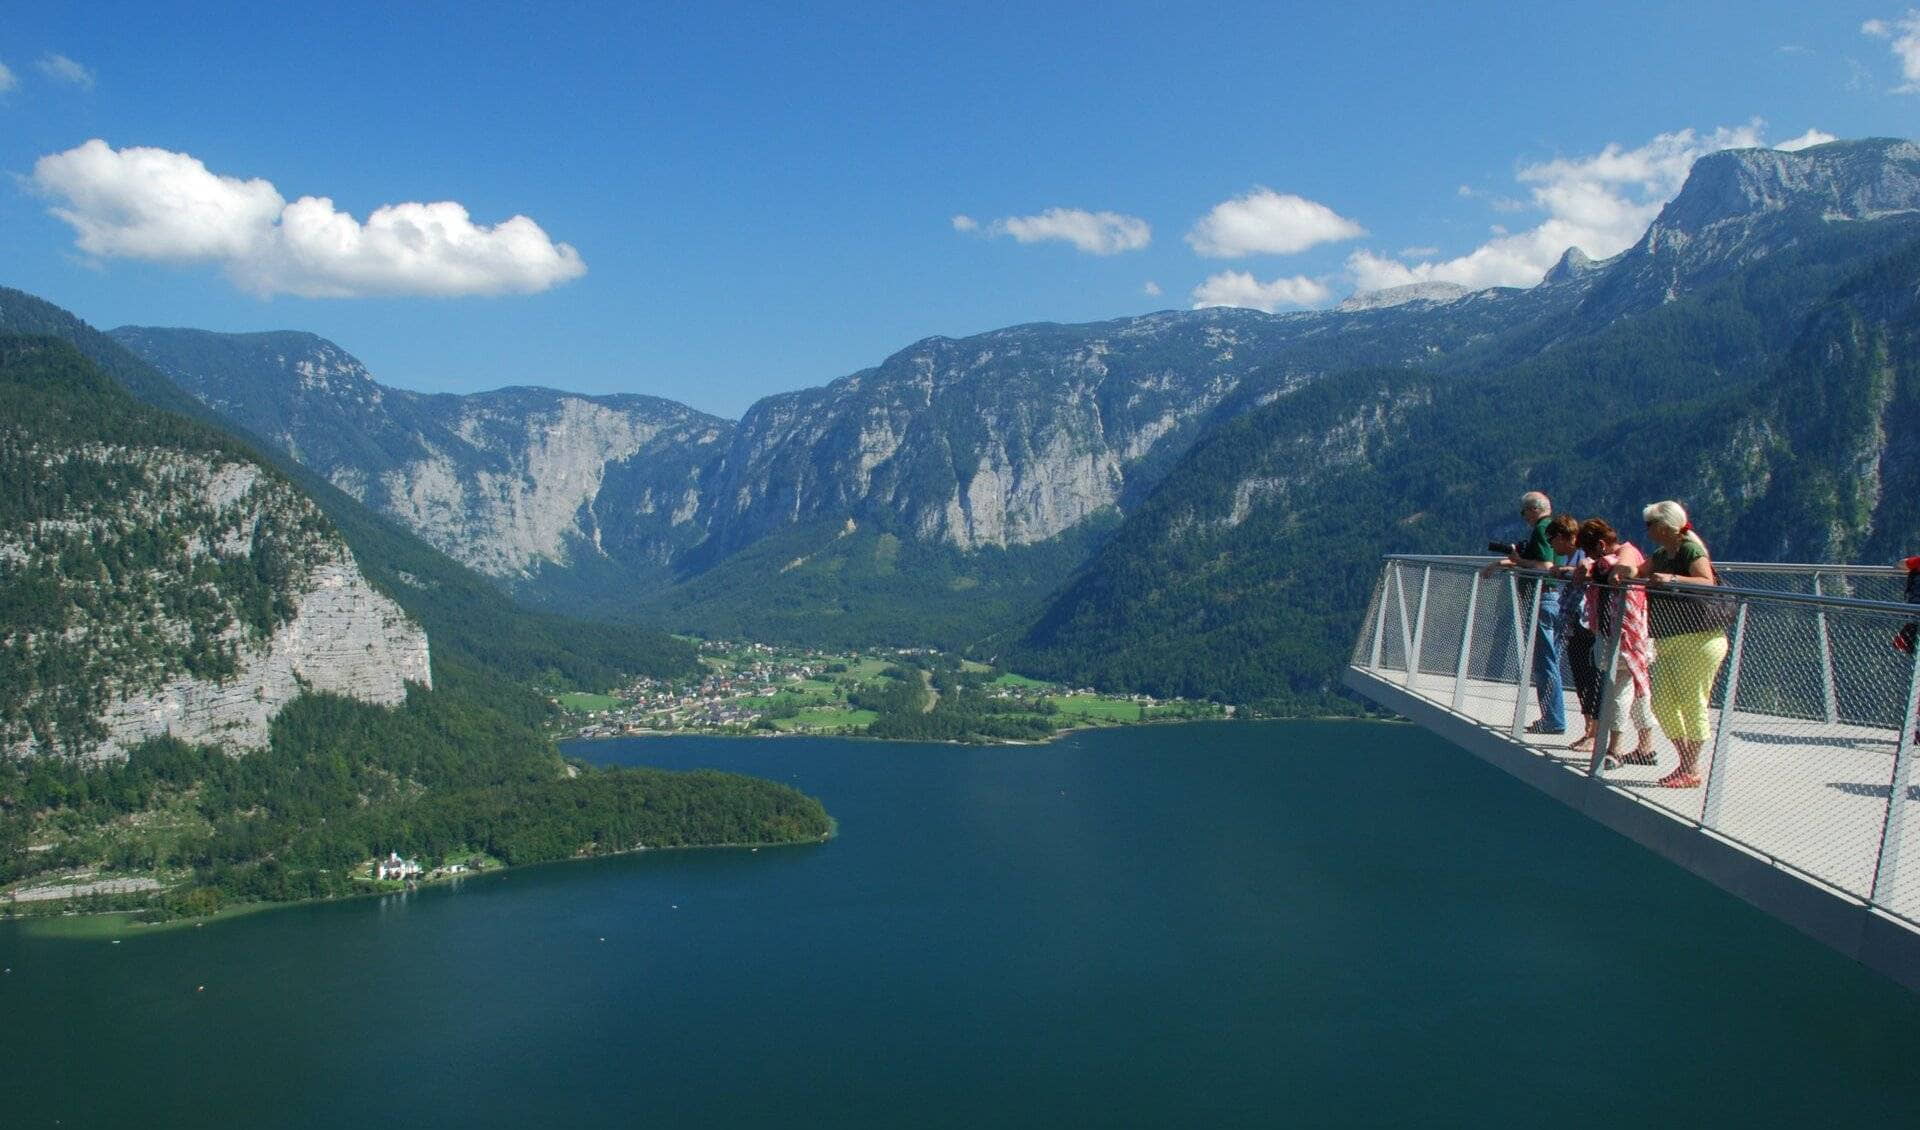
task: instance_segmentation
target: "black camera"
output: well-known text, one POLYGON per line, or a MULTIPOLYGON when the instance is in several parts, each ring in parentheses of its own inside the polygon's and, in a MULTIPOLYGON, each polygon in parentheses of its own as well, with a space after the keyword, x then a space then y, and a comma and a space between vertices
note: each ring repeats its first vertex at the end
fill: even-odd
POLYGON ((1521 549, 1517 543, 1508 543, 1489 541, 1486 547, 1488 552, 1505 557, 1518 557, 1521 549))

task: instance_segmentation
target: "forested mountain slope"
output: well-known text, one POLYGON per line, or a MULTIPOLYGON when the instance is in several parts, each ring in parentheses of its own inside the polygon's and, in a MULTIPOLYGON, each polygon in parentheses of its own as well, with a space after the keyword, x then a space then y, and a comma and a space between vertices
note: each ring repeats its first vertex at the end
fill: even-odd
MULTIPOLYGON (((251 445, 207 423, 140 402, 75 346, 78 339, 113 357, 118 348, 43 304, 9 292, 0 307, 72 336, 0 334, 0 897, 21 880, 86 891, 103 875, 157 880, 164 893, 110 896, 154 915, 209 913, 225 900, 292 899, 369 891, 365 861, 390 851, 511 864, 677 844, 819 841, 831 827, 819 803, 783 785, 720 774, 591 769, 565 763, 541 728, 548 706, 537 682, 639 669, 674 674, 684 646, 624 645, 617 630, 519 614, 491 586, 322 485, 358 534, 356 546, 287 475, 263 463, 251 445), (391 584, 459 642, 432 657, 421 624, 361 574, 355 549, 378 561, 391 584)), ((148 391, 164 399, 165 380, 148 371, 148 391)), ((144 366, 122 355, 137 383, 144 366)))
POLYGON ((268 723, 287 703, 311 689, 389 705, 405 700, 407 683, 429 684, 428 637, 397 605, 367 584, 345 543, 310 500, 243 448, 204 424, 141 405, 61 339, 0 334, 0 555, 0 753, 109 758, 159 734, 246 748, 266 745, 268 723))
MULTIPOLYGON (((1004 656, 1033 671, 1100 685, 1218 696, 1279 711, 1338 709, 1337 678, 1385 551, 1475 552, 1490 534, 1505 533, 1518 493, 1540 487, 1578 516, 1602 515, 1636 538, 1641 505, 1679 497, 1720 557, 1767 560, 1881 560, 1920 546, 1920 439, 1910 427, 1920 416, 1920 241, 1835 279, 1838 261, 1811 226, 1794 243, 1752 260, 1702 291, 1617 325, 1594 340, 1550 349, 1529 362, 1472 373, 1409 369, 1348 371, 1229 423, 1196 448, 1019 641, 1004 641, 1004 656)), ((1844 234, 1848 242, 1912 229, 1862 226, 1844 234)))
POLYGON ((312 498, 346 540, 361 568, 376 589, 395 600, 429 632, 437 677, 450 665, 523 684, 539 681, 599 689, 628 673, 669 675, 694 669, 693 648, 659 633, 519 609, 495 584, 437 551, 397 524, 374 513, 289 456, 258 440, 185 393, 145 362, 65 310, 20 291, 0 288, 0 330, 48 334, 67 341, 146 404, 200 418, 236 435, 238 445, 274 466, 312 498))

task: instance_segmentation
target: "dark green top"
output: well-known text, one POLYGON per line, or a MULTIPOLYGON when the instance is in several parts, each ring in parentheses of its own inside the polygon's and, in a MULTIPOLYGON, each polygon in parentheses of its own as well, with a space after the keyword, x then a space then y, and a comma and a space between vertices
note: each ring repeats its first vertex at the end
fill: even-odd
POLYGON ((1686 575, 1690 575, 1691 564, 1707 555, 1703 545, 1696 539, 1689 537, 1683 539, 1678 546, 1670 550, 1663 547, 1656 548, 1649 559, 1653 572, 1686 575))
MULTIPOLYGON (((1680 590, 1670 589, 1649 593, 1649 634, 1656 639, 1709 631, 1723 631, 1732 621, 1734 610, 1730 599, 1697 586, 1674 586, 1680 590)), ((1657 548, 1649 558, 1652 572, 1666 574, 1689 575, 1692 563, 1708 556, 1703 544, 1693 537, 1686 537, 1673 549, 1657 548)))
POLYGON ((1566 563, 1566 558, 1554 550, 1547 532, 1551 516, 1544 516, 1534 524, 1529 541, 1523 546, 1521 556, 1523 560, 1539 561, 1558 565, 1566 563))

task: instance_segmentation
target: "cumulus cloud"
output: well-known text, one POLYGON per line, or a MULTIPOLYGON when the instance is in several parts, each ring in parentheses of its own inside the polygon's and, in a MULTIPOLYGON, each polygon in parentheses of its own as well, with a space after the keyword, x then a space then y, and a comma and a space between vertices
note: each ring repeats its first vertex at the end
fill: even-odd
POLYGON ((67 56, 55 53, 51 53, 42 57, 38 62, 39 69, 50 78, 86 89, 91 89, 96 81, 90 70, 67 56))
POLYGON ((34 166, 32 184, 57 202, 50 212, 74 228, 77 248, 96 259, 129 258, 172 263, 217 262, 238 286, 263 297, 285 293, 304 297, 451 296, 538 292, 586 273, 586 265, 572 246, 553 242, 533 220, 518 215, 491 227, 474 223, 464 207, 454 202, 390 204, 374 210, 363 224, 324 197, 305 196, 289 204, 269 181, 217 175, 190 154, 134 146, 116 151, 98 138, 68 151, 42 157, 34 166))
POLYGON ((14 72, 3 63, 0 63, 0 95, 18 88, 18 79, 14 72))
POLYGON ((1262 284, 1249 272, 1227 271, 1210 277, 1194 289, 1191 296, 1193 308, 1226 306, 1256 309, 1271 313, 1284 306, 1314 306, 1325 302, 1332 294, 1325 284, 1304 276, 1282 277, 1262 284))
POLYGON ((1279 193, 1261 186, 1239 197, 1217 205, 1190 230, 1185 239, 1199 255, 1215 258, 1234 258, 1257 254, 1291 254, 1324 243, 1365 236, 1365 229, 1322 204, 1296 195, 1279 193))
POLYGON ((1160 285, 1156 281, 1149 280, 1144 283, 1142 290, 1145 295, 1151 297, 1157 297, 1162 295, 1163 291, 1160 285))
POLYGON ((1891 20, 1870 19, 1861 25, 1862 34, 1890 40, 1890 48, 1900 62, 1904 83, 1892 90, 1896 93, 1920 93, 1920 10, 1909 9, 1904 15, 1891 20))
POLYGON ((958 215, 952 218, 953 229, 962 232, 978 232, 988 237, 1009 236, 1021 243, 1054 241, 1067 242, 1083 252, 1104 256, 1142 249, 1151 242, 1151 227, 1145 220, 1110 211, 1093 212, 1080 209, 1052 208, 1036 215, 999 218, 983 224, 968 216, 958 215))
MULTIPOLYGON (((1448 281, 1474 287, 1535 285, 1569 247, 1576 246, 1595 258, 1609 257, 1636 243, 1668 200, 1677 194, 1695 160, 1713 151, 1763 146, 1763 124, 1757 120, 1744 126, 1718 129, 1702 136, 1689 129, 1661 135, 1634 149, 1611 143, 1599 153, 1521 166, 1516 175, 1529 188, 1530 206, 1546 214, 1538 225, 1511 233, 1497 228, 1495 237, 1466 255, 1447 260, 1408 262, 1366 250, 1356 251, 1347 259, 1347 268, 1361 291, 1428 281, 1448 281)), ((1781 148, 1818 144, 1833 137, 1812 128, 1781 148)))

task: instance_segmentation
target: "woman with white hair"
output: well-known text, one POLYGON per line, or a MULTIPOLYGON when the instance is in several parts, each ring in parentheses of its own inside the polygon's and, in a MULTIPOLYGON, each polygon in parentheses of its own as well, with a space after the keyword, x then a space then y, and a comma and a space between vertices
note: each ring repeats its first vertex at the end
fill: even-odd
POLYGON ((1678 502, 1669 500, 1648 505, 1642 513, 1650 537, 1657 547, 1649 559, 1636 568, 1621 565, 1615 577, 1637 576, 1649 585, 1648 617, 1650 634, 1657 642, 1657 654, 1650 671, 1652 711, 1679 754, 1679 767, 1657 782, 1664 788, 1699 788, 1699 755, 1709 735, 1709 701, 1712 685, 1728 650, 1724 619, 1714 611, 1721 606, 1678 590, 1715 586, 1718 582, 1707 548, 1692 528, 1686 512, 1678 502))

